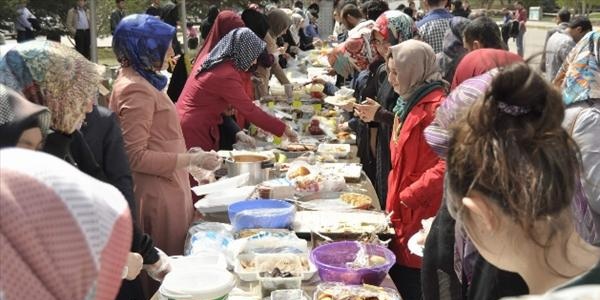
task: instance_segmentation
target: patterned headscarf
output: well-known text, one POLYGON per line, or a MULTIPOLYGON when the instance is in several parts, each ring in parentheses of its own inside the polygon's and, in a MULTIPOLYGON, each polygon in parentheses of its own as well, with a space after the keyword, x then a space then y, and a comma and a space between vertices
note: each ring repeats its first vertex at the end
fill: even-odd
POLYGON ((568 56, 567 60, 570 64, 566 65, 566 73, 562 88, 563 101, 566 105, 595 98, 600 98, 600 31, 593 31, 586 34, 577 44, 568 56))
POLYGON ((239 28, 232 31, 222 38, 212 51, 210 53, 200 68, 199 73, 209 70, 225 60, 233 60, 235 65, 239 70, 246 71, 251 67, 253 63, 264 50, 267 44, 259 38, 248 28, 239 28))
POLYGON ((417 29, 413 19, 404 13, 396 10, 389 10, 380 15, 375 22, 373 29, 382 35, 391 45, 395 45, 401 42, 412 38, 417 35, 417 29))
POLYGON ((160 91, 164 89, 168 81, 166 77, 158 72, 162 66, 168 49, 171 45, 173 37, 176 31, 175 28, 152 16, 143 14, 133 14, 122 19, 114 33, 112 43, 114 53, 123 66, 130 66, 155 87, 160 91))
POLYGON ((115 299, 120 286, 122 273, 131 244, 132 234, 132 222, 126 201, 118 190, 112 186, 101 182, 81 172, 61 159, 45 153, 15 148, 0 150, 2 165, 0 172, 0 260, 0 293, 3 299, 43 299, 47 300, 72 299, 115 299))
POLYGON ((330 64, 336 71, 339 75, 345 78, 349 76, 354 69, 361 71, 367 69, 370 63, 374 61, 376 57, 375 53, 376 53, 371 44, 371 37, 373 28, 375 24, 374 21, 369 20, 360 23, 348 33, 348 37, 346 41, 335 48, 332 51, 328 56, 328 60, 330 64))
POLYGON ((19 44, 7 52, 0 61, 0 83, 5 85, 24 95, 31 102, 48 107, 51 113, 51 129, 70 135, 84 120, 87 107, 96 96, 98 85, 101 81, 104 68, 89 61, 75 50, 57 43, 48 41, 31 41, 26 43, 19 44))
POLYGON ((47 108, 33 103, 24 98, 16 92, 1 84, 0 85, 0 137, 0 148, 15 146, 24 131, 30 128, 38 127, 44 136, 48 133, 50 124, 50 113, 47 108))

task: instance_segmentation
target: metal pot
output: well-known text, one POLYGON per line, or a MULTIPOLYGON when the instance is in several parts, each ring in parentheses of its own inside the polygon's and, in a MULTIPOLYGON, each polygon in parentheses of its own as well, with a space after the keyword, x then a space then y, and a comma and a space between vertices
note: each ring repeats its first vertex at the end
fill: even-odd
POLYGON ((229 175, 231 177, 246 173, 250 174, 248 183, 251 185, 259 184, 268 179, 270 169, 274 167, 274 163, 268 158, 262 155, 252 154, 245 154, 241 155, 234 155, 224 161, 229 175))

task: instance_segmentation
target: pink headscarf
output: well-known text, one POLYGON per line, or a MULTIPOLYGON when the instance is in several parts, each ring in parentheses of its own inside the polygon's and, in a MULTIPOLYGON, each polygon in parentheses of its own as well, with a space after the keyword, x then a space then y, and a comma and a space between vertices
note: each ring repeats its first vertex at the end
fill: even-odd
POLYGON ((5 299, 26 299, 47 300, 114 299, 119 291, 122 271, 131 245, 132 227, 130 214, 123 196, 113 187, 89 177, 64 161, 45 153, 14 148, 0 150, 2 165, 0 172, 0 294, 5 299))

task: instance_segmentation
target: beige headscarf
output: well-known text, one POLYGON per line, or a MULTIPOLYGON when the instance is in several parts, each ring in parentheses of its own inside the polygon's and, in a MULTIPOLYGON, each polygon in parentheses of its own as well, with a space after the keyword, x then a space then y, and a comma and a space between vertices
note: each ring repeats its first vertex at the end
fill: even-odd
POLYGON ((436 56, 431 46, 424 42, 416 40, 407 40, 397 45, 390 47, 390 52, 393 60, 397 75, 397 79, 400 85, 398 92, 400 96, 406 99, 419 87, 425 83, 442 80, 442 76, 436 63, 436 56))
POLYGON ((273 9, 267 13, 267 17, 270 28, 270 32, 273 38, 277 38, 282 34, 288 29, 292 22, 290 16, 284 11, 280 9, 273 9))

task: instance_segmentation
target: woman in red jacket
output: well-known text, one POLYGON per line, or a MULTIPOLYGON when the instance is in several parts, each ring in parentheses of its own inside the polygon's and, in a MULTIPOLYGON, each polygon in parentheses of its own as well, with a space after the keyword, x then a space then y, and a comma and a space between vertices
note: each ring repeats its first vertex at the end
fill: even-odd
POLYGON ((177 108, 187 147, 199 147, 206 151, 219 149, 220 132, 219 127, 223 119, 222 115, 231 105, 256 126, 277 136, 286 136, 292 140, 296 139, 297 135, 292 129, 280 120, 268 114, 255 105, 244 89, 244 80, 247 70, 255 63, 259 55, 265 48, 265 43, 248 28, 239 28, 232 31, 223 37, 202 63, 197 72, 191 75, 196 80, 188 80, 185 88, 177 103, 177 108))
POLYGON ((390 146, 392 167, 388 179, 388 192, 386 202, 386 211, 393 211, 392 220, 396 235, 392 242, 392 250, 396 253, 397 262, 389 273, 404 300, 421 299, 420 271, 421 258, 410 253, 407 247, 408 239, 421 228, 421 220, 435 216, 441 201, 445 163, 430 148, 424 139, 423 131, 433 120, 436 110, 446 93, 442 76, 437 70, 434 50, 426 43, 415 40, 408 40, 390 48, 391 57, 387 56, 388 78, 396 93, 400 95, 394 108, 395 118, 390 146))

